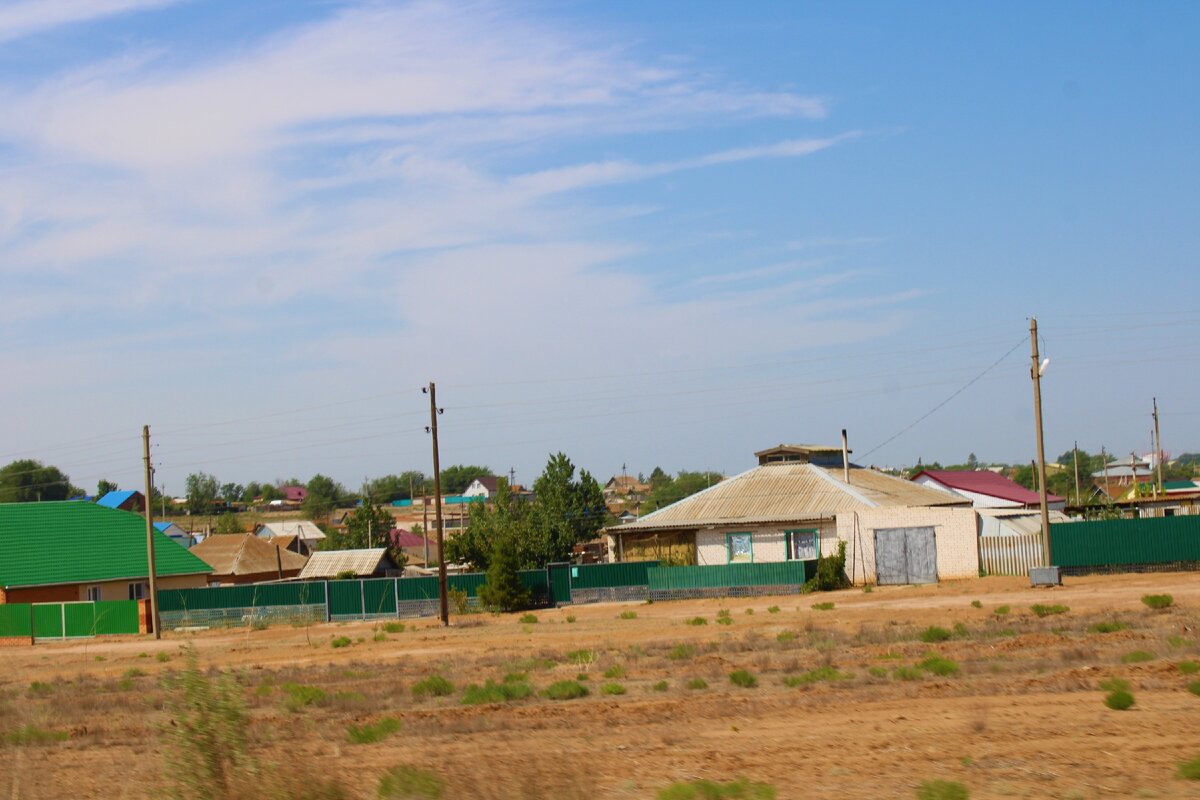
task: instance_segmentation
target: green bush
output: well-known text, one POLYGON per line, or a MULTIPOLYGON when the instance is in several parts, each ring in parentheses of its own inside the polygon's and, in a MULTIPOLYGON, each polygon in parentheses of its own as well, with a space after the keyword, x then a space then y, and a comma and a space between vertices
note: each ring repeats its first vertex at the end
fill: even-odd
POLYGON ((590 693, 587 688, 578 682, 573 680, 562 680, 551 684, 543 691, 543 695, 548 698, 554 700, 570 700, 585 697, 590 693))
POLYGON ((572 623, 576 622, 576 617, 573 615, 567 615, 566 618, 566 622, 568 623, 572 623))
POLYGON ((993 612, 996 616, 1004 616, 1010 613, 1010 607, 1007 605, 1002 605, 996 607, 993 612))
POLYGON ((707 625, 707 618, 697 616, 687 620, 686 624, 694 626, 700 626, 707 625))
POLYGON ((1155 610, 1160 610, 1168 608, 1173 605, 1173 596, 1169 594, 1149 594, 1142 596, 1141 601, 1149 608, 1155 610))
POLYGON ((953 627, 953 634, 962 638, 970 638, 970 630, 963 622, 956 622, 953 627))
POLYGON ((624 620, 629 620, 636 619, 638 615, 636 611, 627 610, 620 613, 619 619, 624 620))
POLYGON ((727 618, 731 617, 731 610, 723 608, 718 611, 716 616, 719 618, 727 618))
POLYGON ((669 688, 669 683, 664 680, 656 683, 651 686, 652 690, 660 692, 666 692, 669 688))
POLYGON ((831 602, 822 602, 818 603, 812 604, 811 608, 814 610, 818 610, 822 611, 833 610, 835 607, 835 603, 831 602))
POLYGON ((930 626, 919 634, 919 639, 923 642, 930 643, 943 642, 948 640, 953 636, 950 630, 937 626, 930 626))
POLYGON ((464 689, 461 702, 465 705, 473 705, 508 702, 526 698, 533 694, 533 689, 528 683, 521 679, 510 680, 507 676, 504 682, 498 683, 488 679, 483 685, 473 684, 469 685, 464 689))
POLYGON ((403 633, 406 628, 405 624, 401 622, 387 622, 383 624, 383 630, 389 634, 396 634, 403 633))
POLYGON ((862 593, 872 593, 874 588, 872 584, 867 584, 862 587, 862 593))
POLYGON ((1180 662, 1177 666, 1178 670, 1185 675, 1191 675, 1200 672, 1200 663, 1191 660, 1180 662))
POLYGON ((353 640, 345 636, 334 638, 330 643, 332 648, 338 649, 350 646, 353 642, 353 640))
POLYGON ((623 695, 627 693, 627 689, 622 684, 614 682, 610 682, 602 685, 600 688, 601 693, 605 695, 623 695))
POLYGON ((1131 685, 1124 679, 1115 677, 1103 680, 1098 684, 1102 690, 1111 692, 1116 691, 1128 691, 1131 685))
POLYGON ((32 725, 25 725, 4 735, 4 741, 10 745, 19 746, 30 746, 50 744, 67 740, 70 736, 67 732, 42 729, 32 725))
POLYGON ((467 591, 452 587, 447 589, 447 600, 455 615, 460 616, 466 615, 470 609, 469 595, 467 591))
POLYGON ((484 585, 479 588, 478 595, 479 601, 484 607, 495 611, 508 612, 523 610, 529 606, 531 598, 530 592, 522 583, 519 576, 520 560, 516 542, 512 534, 499 535, 494 543, 491 563, 488 569, 484 585))
POLYGON ((1200 780, 1200 756, 1189 761, 1182 762, 1177 770, 1180 777, 1189 780, 1200 780))
POLYGON ((809 685, 820 682, 836 681, 850 679, 851 675, 847 673, 843 673, 833 667, 826 666, 817 668, 797 675, 788 675, 783 678, 783 684, 791 688, 809 685))
POLYGON ((687 660, 693 657, 695 653, 695 648, 691 644, 676 644, 668 653, 667 657, 672 660, 687 660))
POLYGON ((773 800, 777 797, 775 788, 767 784, 747 782, 744 778, 732 782, 723 784, 705 780, 674 783, 658 792, 655 800, 773 800))
POLYGON ((35 680, 30 683, 29 690, 30 694, 40 696, 46 696, 53 693, 53 688, 52 684, 35 680))
POLYGON ((602 676, 609 679, 620 679, 626 675, 626 670, 621 664, 615 664, 606 669, 602 676))
POLYGON ((755 676, 746 670, 740 669, 730 673, 730 680, 733 684, 742 688, 755 688, 759 685, 755 676))
POLYGON ((733 619, 727 616, 725 617, 720 617, 716 620, 717 624, 722 625, 728 626, 733 624, 733 619))
POLYGON ((539 621, 537 616, 531 613, 523 614, 519 619, 520 624, 535 624, 539 621))
POLYGON ((982 609, 982 602, 977 599, 971 602, 971 606, 977 609, 982 609))
POLYGON ((389 717, 372 724, 365 724, 361 726, 351 725, 346 729, 349 741, 356 744, 367 744, 376 743, 385 739, 400 730, 401 726, 400 720, 389 717))
POLYGON ((306 707, 314 705, 321 705, 327 702, 328 696, 326 692, 318 687, 291 683, 285 683, 282 687, 286 695, 284 702, 285 707, 291 712, 296 713, 306 707))
POLYGON ((818 559, 816 575, 805 584, 805 588, 809 591, 831 591, 845 588, 850 584, 845 574, 846 548, 846 541, 839 541, 836 554, 818 559))
POLYGON ((1125 710, 1133 706, 1135 702, 1133 695, 1129 691, 1123 690, 1116 690, 1109 693, 1105 698, 1104 702, 1107 707, 1114 710, 1125 710))
POLYGON ((956 676, 960 670, 958 664, 954 661, 950 659, 937 656, 929 656, 918 664, 919 667, 929 673, 944 677, 956 676))
POLYGON ((770 614, 776 614, 780 612, 780 606, 774 605, 767 608, 767 612, 770 614))
POLYGON ((888 675, 887 669, 883 667, 874 666, 869 668, 868 669, 868 673, 872 676, 878 678, 884 678, 888 675))
POLYGON ((1069 612, 1069 607, 1064 605, 1058 604, 1049 605, 1041 604, 1034 604, 1029 608, 1039 617, 1044 617, 1052 615, 1057 615, 1069 612))
POLYGON ((233 788, 253 768, 248 759, 246 735, 249 725, 241 689, 228 674, 212 679, 200 669, 194 649, 185 650, 185 667, 179 674, 167 676, 163 683, 166 693, 165 709, 173 724, 161 728, 166 780, 170 786, 164 787, 171 795, 183 798, 218 798, 234 796, 233 788))
POLYGON ((906 681, 920 680, 924 677, 924 673, 919 669, 915 667, 908 667, 902 666, 894 669, 892 673, 894 679, 906 681))
POLYGON ((420 680, 413 684, 411 691, 415 698, 448 696, 454 692, 453 684, 445 678, 439 675, 432 675, 420 680))
POLYGON ((796 637, 796 634, 792 631, 786 630, 779 633, 776 638, 781 643, 785 643, 793 641, 796 637))
POLYGON ((162 651, 158 651, 155 656, 155 660, 159 663, 165 663, 171 660, 171 656, 168 652, 162 651))
POLYGON ((701 678, 692 678, 686 684, 686 688, 690 690, 701 690, 709 688, 707 682, 701 678))
POLYGON ((958 782, 935 779, 921 783, 916 792, 916 800, 968 800, 969 792, 963 784, 958 782))
POLYGON ((376 795, 379 800, 440 800, 444 793, 444 782, 435 772, 407 765, 400 765, 388 770, 380 779, 376 795))
POLYGON ((1195 695, 1200 696, 1200 681, 1195 681, 1190 683, 1187 688, 1189 692, 1195 695))
POLYGON ((1116 632, 1128 629, 1129 625, 1124 622, 1115 620, 1111 621, 1103 621, 1094 624, 1088 627, 1089 632, 1103 634, 1116 632))
POLYGON ((1132 651, 1121 656, 1121 663, 1127 664, 1136 663, 1141 663, 1151 661, 1156 658, 1155 654, 1147 651, 1138 650, 1132 651))

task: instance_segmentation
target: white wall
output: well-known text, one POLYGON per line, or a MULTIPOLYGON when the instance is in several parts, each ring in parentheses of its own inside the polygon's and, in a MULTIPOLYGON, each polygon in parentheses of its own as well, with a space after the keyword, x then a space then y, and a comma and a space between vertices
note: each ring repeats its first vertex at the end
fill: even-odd
POLYGON ((820 522, 798 522, 794 524, 766 526, 744 526, 718 527, 698 530, 696 534, 697 565, 704 566, 729 564, 726 534, 748 532, 752 534, 753 563, 779 562, 787 560, 786 531, 796 529, 819 529, 819 552, 824 556, 836 550, 837 533, 833 522, 820 522))
POLYGON ((844 513, 837 515, 837 538, 847 543, 846 573, 856 585, 876 582, 874 535, 875 529, 919 527, 934 527, 938 576, 940 580, 978 577, 979 557, 977 533, 977 516, 971 508, 894 507, 844 513))

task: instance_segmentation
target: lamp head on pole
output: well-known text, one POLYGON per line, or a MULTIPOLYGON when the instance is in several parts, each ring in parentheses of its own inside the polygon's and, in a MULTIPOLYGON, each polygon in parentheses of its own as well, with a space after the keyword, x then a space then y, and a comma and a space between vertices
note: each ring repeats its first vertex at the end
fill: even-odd
POLYGON ((1038 376, 1041 377, 1044 375, 1047 369, 1050 362, 1049 357, 1043 359, 1038 369, 1038 376))

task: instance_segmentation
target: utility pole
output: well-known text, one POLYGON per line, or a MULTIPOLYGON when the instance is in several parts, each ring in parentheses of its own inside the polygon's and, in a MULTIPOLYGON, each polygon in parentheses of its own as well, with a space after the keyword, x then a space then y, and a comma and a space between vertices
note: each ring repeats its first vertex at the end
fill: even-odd
POLYGON ((439 568, 438 578, 439 582, 440 616, 443 626, 449 626, 448 587, 444 547, 443 518, 442 513, 437 418, 442 411, 436 404, 436 390, 434 381, 430 383, 426 390, 430 397, 430 405, 431 423, 428 429, 432 439, 435 503, 435 514, 439 568))
POLYGON ((144 505, 146 522, 146 543, 148 570, 148 577, 149 607, 151 623, 156 641, 161 639, 160 621, 158 608, 156 571, 154 541, 154 532, 152 506, 150 501, 152 486, 152 470, 150 456, 150 434, 148 425, 143 426, 143 450, 146 497, 144 505))
POLYGON ((1076 501, 1076 506, 1081 505, 1078 454, 1078 445, 1076 440, 1073 445, 1074 477, 1076 501))
POLYGON ((1053 562, 1051 553, 1050 530, 1046 481, 1046 468, 1044 446, 1043 421, 1040 382, 1041 373, 1043 368, 1039 352, 1037 318, 1030 318, 1031 353, 1031 375, 1033 386, 1040 503, 1043 551, 1045 562, 1044 566, 1052 566, 1053 562))
POLYGON ((1162 496, 1164 492, 1162 469, 1163 452, 1162 450, 1156 396, 1153 400, 1153 411, 1155 442, 1155 460, 1157 471, 1157 495, 1162 496))
POLYGON ((430 557, 429 545, 428 516, 428 505, 424 480, 422 486, 422 502, 423 514, 422 533, 424 541, 424 567, 428 570, 430 557))

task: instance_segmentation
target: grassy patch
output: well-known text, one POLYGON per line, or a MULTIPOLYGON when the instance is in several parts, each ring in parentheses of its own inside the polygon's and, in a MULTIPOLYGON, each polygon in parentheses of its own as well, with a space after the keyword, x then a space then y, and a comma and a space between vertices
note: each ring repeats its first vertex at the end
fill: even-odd
POLYGON ((976 599, 971 602, 971 606, 978 609, 982 609, 982 602, 976 599))
POLYGON ((535 624, 539 621, 537 616, 531 613, 523 614, 519 619, 520 624, 535 624))
POLYGON ((45 745, 68 740, 69 736, 68 732, 47 730, 31 725, 26 725, 4 735, 4 741, 10 745, 19 746, 28 746, 45 745))
POLYGON ((367 724, 359 726, 351 725, 347 728, 347 735, 350 742, 357 744, 370 744, 382 741, 400 730, 401 726, 400 720, 389 717, 372 724, 367 724))
POLYGON ((1152 610, 1162 610, 1173 606, 1173 596, 1169 594, 1148 594, 1141 597, 1142 603, 1152 610))
POLYGON ((1130 626, 1124 622, 1115 620, 1111 621, 1105 621, 1096 623, 1088 627, 1089 632, 1103 634, 1117 632, 1128 629, 1130 626))
POLYGON ((435 773, 431 771, 406 765, 400 765, 388 770, 381 778, 375 795, 381 800, 440 800, 443 796, 445 788, 443 780, 435 773))
POLYGON ((703 678, 693 678, 686 682, 686 688, 690 690, 702 690, 708 688, 708 684, 703 678))
POLYGON ((742 688, 756 688, 758 684, 757 678, 746 670, 741 669, 731 672, 729 676, 731 683, 742 688))
POLYGON ((331 640, 330 644, 332 648, 338 649, 350 646, 353 642, 353 640, 346 636, 342 636, 331 640))
POLYGON ((1128 691, 1131 685, 1124 679, 1114 677, 1101 681, 1099 685, 1101 689, 1109 692, 1122 691, 1128 691))
POLYGON ((719 616, 716 620, 717 625, 724 625, 728 626, 733 624, 733 619, 729 616, 719 616))
POLYGON ((1191 660, 1181 662, 1177 665, 1177 669, 1183 674, 1190 675, 1200 672, 1200 663, 1191 660))
POLYGON ((874 588, 873 585, 867 584, 862 587, 862 593, 872 593, 874 588))
POLYGON ((1178 775, 1182 778, 1189 780, 1200 780, 1200 756, 1185 762, 1181 762, 1178 769, 1178 775))
POLYGON ((817 668, 800 674, 785 676, 783 680, 784 685, 793 688, 817 683, 843 680, 853 677, 849 674, 841 672, 833 667, 826 666, 817 668))
POLYGON ((695 653, 695 647, 689 644, 677 644, 666 654, 669 659, 678 661, 691 659, 695 653))
POLYGON ((1058 615, 1066 613, 1071 610, 1068 606, 1057 604, 1048 605, 1044 604, 1034 604, 1029 609, 1040 618, 1053 615, 1058 615))
POLYGON ((553 700, 568 700, 580 698, 587 696, 589 692, 587 688, 577 681, 571 680, 563 680, 553 683, 544 690, 542 694, 546 697, 553 700))
POLYGON ((576 622, 576 617, 573 615, 567 615, 565 619, 566 623, 572 623, 576 622))
POLYGON ((322 704, 328 701, 328 696, 326 692, 318 687, 293 683, 286 683, 282 687, 286 695, 284 702, 285 707, 290 711, 296 713, 309 706, 322 704))
POLYGON ((624 620, 629 620, 636 619, 638 615, 636 611, 628 610, 621 612, 618 618, 624 620))
POLYGON ((626 673, 626 669, 620 664, 614 664, 604 671, 603 676, 608 679, 619 679, 625 677, 626 673))
POLYGON ((405 632, 405 624, 401 622, 388 622, 383 625, 384 632, 391 634, 397 634, 405 632))
POLYGON ((777 606, 771 606, 766 609, 769 614, 776 614, 780 612, 780 607, 776 605, 777 606))
POLYGON ((159 663, 164 663, 169 662, 171 658, 170 654, 164 651, 159 651, 155 656, 155 660, 159 663))
POLYGON ((686 622, 686 624, 694 626, 700 626, 707 625, 707 618, 697 616, 689 619, 686 622))
POLYGON ((1196 696, 1200 696, 1200 681, 1195 681, 1190 683, 1187 688, 1189 692, 1196 696))
POLYGON ((1125 654, 1121 656, 1121 663, 1127 664, 1136 663, 1142 663, 1154 660, 1157 656, 1149 651, 1137 650, 1125 654))
POLYGON ((29 690, 30 694, 37 696, 47 696, 53 693, 53 685, 49 683, 37 681, 30 682, 29 690))
POLYGON ((720 609, 717 613, 717 618, 730 618, 732 615, 730 609, 720 609))
POLYGON ((796 634, 792 631, 783 631, 778 634, 776 638, 781 643, 786 643, 795 640, 796 634))
POLYGON ((768 784, 752 783, 744 779, 738 780, 724 784, 706 780, 674 783, 658 792, 655 800, 774 800, 777 795, 775 789, 768 784))
POLYGON ((835 602, 826 601, 812 604, 811 607, 813 610, 826 611, 835 609, 835 602))
POLYGON ((569 651, 566 655, 567 662, 578 666, 591 665, 596 659, 597 655, 596 651, 588 649, 569 651))
POLYGON ((669 683, 664 680, 656 683, 651 686, 651 690, 659 692, 666 692, 669 688, 669 683))
POLYGON ((611 682, 602 685, 600 688, 601 693, 605 695, 623 695, 627 693, 627 689, 621 683, 611 682))
POLYGON ((868 668, 868 672, 872 677, 881 678, 886 678, 888 673, 887 668, 876 666, 868 668))
POLYGON ((923 642, 930 643, 943 642, 949 640, 952 636, 951 630, 937 626, 930 626, 921 632, 918 637, 923 642))
POLYGON ((1007 605, 997 606, 993 611, 993 614, 997 616, 1004 616, 1010 614, 1010 607, 1007 605))
POLYGON ((919 800, 968 800, 970 794, 964 784, 958 782, 936 779, 922 782, 918 788, 915 797, 919 800))
POLYGON ((938 656, 929 656, 918 664, 919 667, 929 673, 944 677, 948 677, 958 675, 960 669, 957 663, 950 659, 938 656))
POLYGON ((420 680, 413 684, 411 691, 415 698, 448 696, 454 692, 454 686, 450 681, 439 675, 432 675, 420 680))
POLYGON ((509 702, 526 698, 533 694, 533 689, 528 683, 520 679, 510 681, 506 678, 504 682, 499 683, 489 680, 482 685, 476 684, 471 684, 464 689, 461 701, 463 705, 474 705, 509 702))
POLYGON ((1116 690, 1108 693, 1103 701, 1108 708, 1115 710, 1126 710, 1134 705, 1135 701, 1132 693, 1126 690, 1116 690))
POLYGON ((908 681, 921 680, 924 676, 924 672, 918 668, 901 666, 896 668, 892 672, 892 677, 898 680, 908 681))

